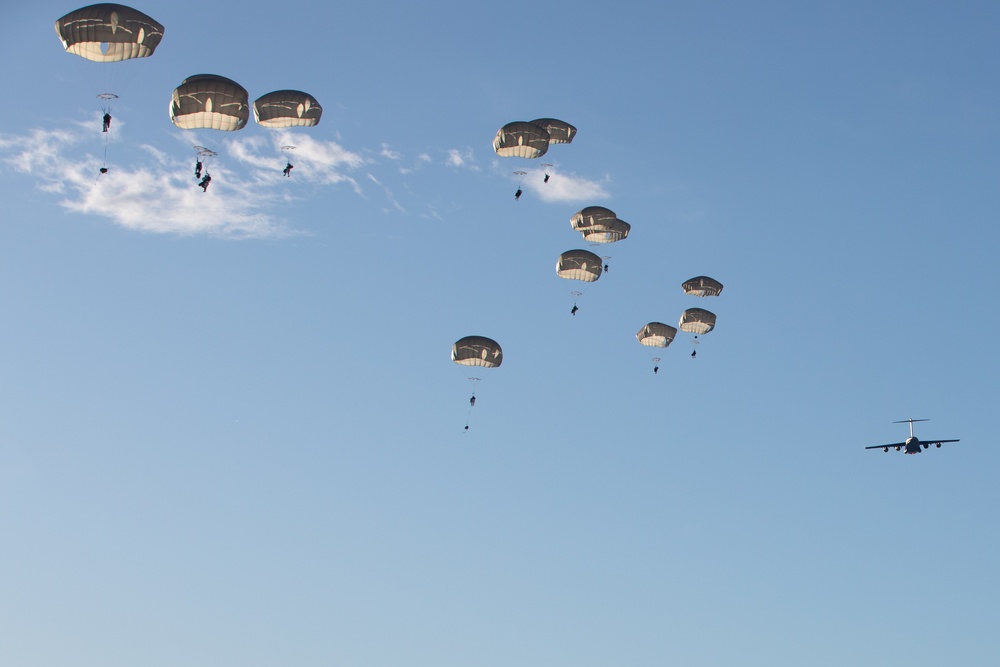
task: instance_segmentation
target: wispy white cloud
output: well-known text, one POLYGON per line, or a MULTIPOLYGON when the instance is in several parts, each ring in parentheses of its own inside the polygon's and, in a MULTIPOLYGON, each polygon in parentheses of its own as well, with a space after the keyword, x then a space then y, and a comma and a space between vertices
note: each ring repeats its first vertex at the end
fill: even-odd
POLYGON ((192 164, 174 159, 150 146, 140 147, 153 158, 138 168, 113 165, 107 174, 99 175, 98 168, 103 161, 92 155, 80 154, 81 143, 92 141, 93 134, 89 125, 74 131, 70 129, 33 129, 27 137, 0 136, 0 154, 7 165, 16 171, 33 176, 43 190, 63 197, 60 204, 70 211, 104 217, 125 228, 150 232, 184 235, 205 234, 231 238, 255 238, 285 236, 294 233, 284 222, 264 212, 275 197, 248 186, 223 169, 213 169, 213 180, 207 192, 199 188, 191 170, 192 164))
MULTIPOLYGON (((539 199, 546 202, 585 202, 592 202, 609 198, 610 194, 605 187, 611 180, 607 176, 600 181, 579 176, 572 173, 560 173, 554 165, 547 168, 521 167, 517 168, 528 173, 522 178, 513 176, 511 172, 506 172, 519 183, 521 188, 531 193, 539 199), (549 174, 549 181, 545 181, 545 174, 549 174)), ((505 165, 494 163, 495 171, 501 171, 505 165)))
POLYGON ((379 154, 381 156, 391 160, 398 161, 402 159, 402 155, 398 152, 393 150, 388 144, 384 143, 381 146, 381 150, 379 154))
MULTIPOLYGON (((286 158, 295 163, 294 179, 322 186, 344 183, 363 196, 359 181, 350 174, 370 161, 333 141, 318 140, 307 135, 284 131, 264 136, 240 136, 219 140, 210 147, 223 157, 204 161, 213 178, 207 192, 198 187, 193 172, 195 154, 184 160, 148 144, 138 147, 150 157, 137 166, 112 163, 108 174, 97 174, 103 160, 92 153, 100 124, 76 122, 61 128, 36 129, 23 136, 0 135, 0 161, 15 171, 31 176, 39 189, 62 197, 60 204, 70 211, 104 217, 123 227, 140 231, 183 235, 204 234, 230 238, 261 238, 300 234, 273 213, 279 202, 289 199, 288 188, 280 188, 286 158), (249 172, 234 169, 241 165, 250 166, 249 172), (294 151, 281 148, 295 145, 294 151)), ((190 145, 198 142, 198 135, 177 131, 177 141, 190 145)))
POLYGON ((548 182, 544 183, 541 176, 526 183, 529 189, 536 194, 542 200, 548 202, 588 202, 607 199, 611 194, 605 189, 606 179, 602 182, 578 176, 574 174, 551 174, 548 182))
POLYGON ((286 159, 295 165, 294 178, 309 182, 323 184, 349 183, 356 192, 362 192, 358 181, 347 173, 367 165, 370 161, 360 154, 348 150, 335 141, 317 139, 307 134, 287 131, 272 132, 270 142, 261 136, 238 137, 229 142, 228 148, 233 157, 257 169, 256 178, 259 182, 275 182, 282 178, 281 170, 286 159), (281 150, 292 145, 294 149, 281 150))
MULTIPOLYGON (((125 125, 115 125, 112 135, 101 135, 100 122, 93 119, 56 128, 36 129, 21 135, 0 135, 0 165, 30 177, 37 189, 53 194, 68 211, 103 217, 125 228, 154 233, 185 235, 203 234, 226 238, 265 238, 302 234, 279 215, 289 204, 318 189, 345 185, 367 200, 366 188, 377 193, 376 202, 384 197, 386 213, 416 214, 429 219, 443 219, 439 210, 427 202, 425 186, 411 187, 415 172, 432 168, 447 169, 450 174, 480 170, 472 148, 437 149, 409 156, 384 142, 378 150, 351 151, 336 141, 293 130, 208 135, 178 130, 173 135, 186 151, 164 150, 152 145, 131 146, 126 152, 117 142, 125 125), (193 174, 195 153, 190 146, 208 141, 219 156, 204 161, 213 178, 207 192, 201 191, 193 174), (103 150, 102 140, 109 140, 115 159, 127 153, 133 162, 111 161, 109 174, 98 176, 103 150), (290 180, 281 175, 286 159, 295 165, 290 180), (289 183, 310 184, 310 189, 288 187, 289 183), (379 172, 379 164, 390 169, 379 172)), ((550 181, 543 184, 543 171, 533 166, 521 187, 542 201, 590 203, 608 198, 608 177, 596 180, 559 172, 549 165, 550 181)), ((509 179, 508 165, 492 162, 492 171, 509 179)))
POLYGON ((447 157, 445 161, 446 165, 454 167, 466 168, 478 171, 479 167, 475 163, 474 158, 474 154, 471 148, 466 148, 462 149, 449 149, 447 152, 447 157))
MULTIPOLYGON (((372 173, 368 173, 367 178, 376 185, 381 188, 394 209, 400 212, 405 212, 406 210, 396 199, 391 190, 386 186, 372 173)), ((383 209, 385 212, 389 212, 388 209, 383 209)))

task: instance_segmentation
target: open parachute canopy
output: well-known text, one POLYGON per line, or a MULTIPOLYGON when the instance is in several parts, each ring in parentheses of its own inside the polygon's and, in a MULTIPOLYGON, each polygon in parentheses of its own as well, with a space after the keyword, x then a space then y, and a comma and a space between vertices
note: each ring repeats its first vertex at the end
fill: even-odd
POLYGON ((643 327, 636 335, 638 342, 645 346, 665 348, 669 346, 676 336, 677 330, 675 327, 658 322, 650 322, 643 327))
POLYGON ((557 274, 560 278, 578 280, 586 282, 593 282, 599 279, 602 273, 602 257, 586 250, 577 249, 562 253, 557 260, 556 269, 557 274))
POLYGON ((170 108, 170 120, 178 127, 184 129, 212 129, 226 131, 235 131, 243 128, 248 122, 250 109, 247 90, 234 81, 221 76, 209 74, 199 74, 185 79, 173 92, 170 108))
POLYGON ((312 127, 319 123, 323 110, 317 99, 305 92, 293 90, 280 90, 263 95, 253 102, 253 110, 255 121, 262 126, 270 128, 305 127, 312 127))
POLYGON ((584 232, 587 229, 616 219, 617 215, 609 209, 599 206, 589 206, 579 211, 572 216, 570 220, 572 228, 576 231, 584 232))
POLYGON ((162 39, 164 27, 148 16, 132 8, 119 4, 102 3, 81 8, 67 14, 55 22, 55 29, 66 51, 95 62, 114 62, 150 56, 162 39))
POLYGON ((591 243, 613 243, 627 238, 631 228, 628 222, 618 219, 613 211, 604 207, 596 206, 591 206, 583 209, 572 216, 570 220, 573 229, 580 232, 585 240, 591 243))
POLYGON ((628 222, 616 218, 615 219, 581 230, 584 239, 590 243, 613 243, 627 238, 631 228, 628 222))
POLYGON ((532 120, 530 123, 546 130, 549 134, 548 144, 566 144, 571 143, 576 133, 577 128, 561 120, 549 118, 532 120))
POLYGON ((700 297, 713 296, 718 296, 723 289, 723 284, 712 278, 705 276, 699 276, 688 280, 682 284, 682 288, 686 294, 700 297))
POLYGON ((549 145, 550 136, 547 130, 540 126, 525 122, 513 122, 505 125, 498 131, 494 140, 493 147, 499 157, 507 157, 536 158, 545 154, 549 145))
POLYGON ((465 366, 475 366, 487 368, 495 368, 501 365, 503 358, 502 349, 496 341, 486 337, 478 336, 467 336, 457 341, 453 344, 451 356, 455 363, 465 366))
POLYGON ((705 334, 713 330, 716 323, 716 315, 709 311, 699 308, 691 308, 684 311, 681 317, 678 325, 681 330, 690 333, 698 335, 705 334))

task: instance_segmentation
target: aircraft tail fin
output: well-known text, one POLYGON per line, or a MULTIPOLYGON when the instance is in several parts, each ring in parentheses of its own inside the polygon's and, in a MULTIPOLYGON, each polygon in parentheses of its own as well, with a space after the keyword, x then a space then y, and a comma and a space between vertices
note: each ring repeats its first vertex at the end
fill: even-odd
POLYGON ((909 423, 910 435, 911 439, 913 436, 913 423, 916 422, 929 421, 929 419, 914 419, 910 418, 905 420, 895 421, 892 423, 909 423))

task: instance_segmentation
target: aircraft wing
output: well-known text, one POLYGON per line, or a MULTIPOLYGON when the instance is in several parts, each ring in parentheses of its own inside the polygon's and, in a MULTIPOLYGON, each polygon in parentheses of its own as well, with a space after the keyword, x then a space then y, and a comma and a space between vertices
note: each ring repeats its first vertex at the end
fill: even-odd
POLYGON ((943 443, 957 442, 961 441, 958 439, 950 439, 946 440, 921 441, 921 443, 929 446, 932 445, 939 445, 943 443))
POLYGON ((892 448, 897 447, 901 447, 905 446, 906 442, 902 442, 898 443, 893 443, 881 445, 864 447, 867 449, 882 449, 887 447, 892 448))

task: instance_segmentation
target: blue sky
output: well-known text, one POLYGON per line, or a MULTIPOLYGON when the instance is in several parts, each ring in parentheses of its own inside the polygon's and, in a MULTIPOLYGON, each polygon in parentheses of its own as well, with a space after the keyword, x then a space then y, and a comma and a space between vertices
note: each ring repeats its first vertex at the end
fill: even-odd
POLYGON ((663 665, 995 665, 998 661, 995 447, 997 182, 1000 127, 998 8, 991 3, 720 3, 652 8, 644 4, 527 3, 489 7, 447 2, 292 5, 226 1, 133 4, 167 28, 156 54, 138 63, 99 66, 63 52, 51 25, 77 6, 39 1, 8 10, 1 41, 4 89, 15 93, 0 118, 2 368, 0 436, 0 663, 27 667, 146 665, 546 666, 663 665), (166 112, 172 88, 199 72, 232 77, 256 96, 286 87, 311 92, 325 108, 318 127, 284 133, 251 125, 236 134, 174 129, 166 112), (607 248, 612 272, 583 287, 554 275, 559 253, 588 245, 568 225, 571 214, 587 205, 606 205, 633 226, 629 239, 607 248), (562 118, 580 129, 576 139, 535 161, 496 158, 490 142, 501 124, 541 117, 562 118), (633 336, 649 320, 675 324, 684 307, 709 307, 720 319, 691 360, 688 336, 655 354, 633 336), (448 359, 452 342, 466 335, 490 335, 505 349, 503 367, 483 373, 467 433, 469 374, 448 359), (931 418, 916 434, 962 441, 912 457, 862 448, 905 438, 905 418, 931 418), (111 85, 120 96, 107 146, 108 175, 97 179, 105 148, 96 96, 111 85), (679 283, 704 273, 727 285, 718 300, 688 298, 679 283), (208 193, 195 186, 193 143, 217 150, 208 193), (281 177, 284 144, 296 145, 292 178, 281 177), (520 202, 513 170, 529 170, 520 202), (542 184, 539 161, 553 162, 551 182, 542 184), (572 317, 572 289, 584 292, 572 317))

